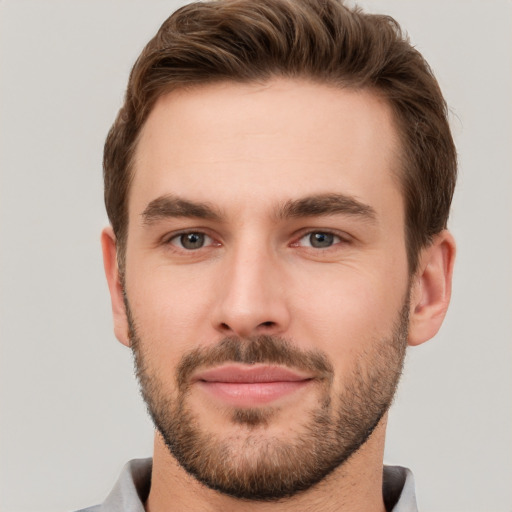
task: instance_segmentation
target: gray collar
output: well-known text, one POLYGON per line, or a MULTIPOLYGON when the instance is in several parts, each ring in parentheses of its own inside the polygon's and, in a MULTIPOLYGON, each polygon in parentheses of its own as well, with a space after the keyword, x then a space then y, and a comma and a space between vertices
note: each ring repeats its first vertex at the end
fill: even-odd
MULTIPOLYGON (((151 480, 152 458, 146 459, 136 459, 129 462, 125 465, 119 478, 111 492, 104 503, 78 512, 144 512, 144 503, 149 493, 151 480)), ((417 512, 415 493, 414 480, 412 473, 409 469, 398 466, 384 466, 383 493, 385 505, 388 512, 417 512)))

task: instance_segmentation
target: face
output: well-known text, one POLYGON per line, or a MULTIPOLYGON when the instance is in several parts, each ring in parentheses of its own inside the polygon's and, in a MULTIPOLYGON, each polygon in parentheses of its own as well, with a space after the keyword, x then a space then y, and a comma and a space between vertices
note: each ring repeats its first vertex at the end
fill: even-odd
POLYGON ((127 321, 121 341, 132 343, 144 397, 163 440, 183 468, 214 490, 249 499, 279 499, 310 487, 346 461, 366 441, 391 402, 402 365, 407 336, 408 274, 404 235, 403 203, 396 177, 398 142, 389 107, 371 92, 336 89, 322 85, 282 79, 262 85, 217 84, 171 93, 159 99, 143 130, 137 148, 129 202, 129 219, 124 286, 127 321))

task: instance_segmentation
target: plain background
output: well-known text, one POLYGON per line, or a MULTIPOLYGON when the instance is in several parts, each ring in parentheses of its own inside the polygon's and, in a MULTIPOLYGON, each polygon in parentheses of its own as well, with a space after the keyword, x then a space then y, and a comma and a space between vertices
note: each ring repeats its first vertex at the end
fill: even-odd
MULTIPOLYGON (((100 257, 99 232, 106 223, 102 200, 101 158, 104 138, 120 105, 130 67, 143 46, 178 3, 161 0, 6 0, 0 1, 0 170, 0 271, 1 315, 0 390, 0 509, 4 512, 54 512, 72 510, 103 501, 126 460, 152 454, 152 430, 134 380, 130 353, 113 337, 109 300, 100 257)), ((512 180, 512 3, 508 0, 477 1, 423 0, 378 0, 360 2, 370 10, 391 14, 401 22, 435 71, 451 109, 451 121, 460 157, 460 177, 450 225, 459 243, 452 304, 439 336, 409 353, 407 367, 390 420, 385 461, 407 465, 415 474, 421 511, 477 512, 512 511, 512 211, 511 202, 512 180)))

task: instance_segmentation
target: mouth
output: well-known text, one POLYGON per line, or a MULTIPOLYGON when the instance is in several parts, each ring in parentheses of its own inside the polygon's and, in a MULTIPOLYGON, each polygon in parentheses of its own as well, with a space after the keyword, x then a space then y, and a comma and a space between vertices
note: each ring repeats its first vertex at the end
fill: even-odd
POLYGON ((192 384, 196 384, 199 388, 214 398, 227 404, 239 407, 251 407, 268 404, 297 392, 312 384, 316 380, 314 376, 303 373, 284 367, 268 365, 249 365, 232 364, 200 371, 192 377, 192 384))

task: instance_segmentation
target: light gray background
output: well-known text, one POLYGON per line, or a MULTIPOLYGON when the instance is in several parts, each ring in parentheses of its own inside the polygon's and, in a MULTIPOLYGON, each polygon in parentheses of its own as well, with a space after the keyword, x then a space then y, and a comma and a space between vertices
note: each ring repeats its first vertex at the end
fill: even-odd
MULTIPOLYGON (((151 454, 152 431, 134 381, 130 354, 113 336, 108 295, 100 259, 99 232, 106 221, 102 201, 101 162, 103 141, 122 99, 129 69, 141 49, 178 2, 159 0, 51 0, 0 0, 0 136, 0 245, 1 341, 0 364, 0 509, 5 512, 50 512, 70 510, 102 501, 126 460, 151 454)), ((413 41, 432 64, 452 111, 452 125, 460 156, 460 178, 450 227, 459 241, 453 299, 446 322, 436 339, 409 352, 407 369, 390 419, 386 461, 410 466, 415 473, 421 511, 512 511, 512 324, 512 172, 511 168, 512 120, 512 5, 511 1, 378 0, 361 2, 371 10, 392 14, 406 27, 413 41)))

